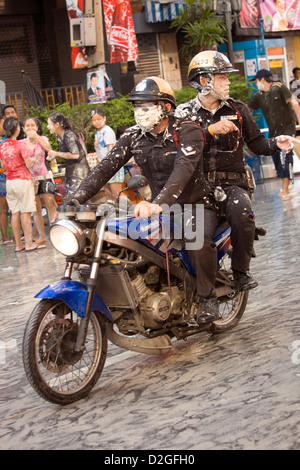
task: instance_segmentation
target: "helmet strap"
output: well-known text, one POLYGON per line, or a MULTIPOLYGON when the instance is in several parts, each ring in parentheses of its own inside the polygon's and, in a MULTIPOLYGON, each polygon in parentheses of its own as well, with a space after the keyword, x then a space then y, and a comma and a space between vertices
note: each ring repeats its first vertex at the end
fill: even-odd
POLYGON ((194 86, 192 82, 189 83, 197 90, 199 94, 199 97, 208 95, 213 89, 213 74, 207 73, 198 76, 194 82, 198 86, 194 86))

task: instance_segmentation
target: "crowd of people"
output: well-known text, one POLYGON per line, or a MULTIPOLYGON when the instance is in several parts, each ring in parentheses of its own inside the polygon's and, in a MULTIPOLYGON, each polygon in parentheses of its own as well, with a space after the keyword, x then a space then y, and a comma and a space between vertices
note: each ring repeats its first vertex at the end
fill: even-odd
POLYGON ((120 192, 124 178, 124 165, 134 158, 142 174, 147 177, 151 190, 151 200, 144 200, 135 206, 135 217, 147 217, 161 213, 163 204, 204 204, 204 243, 202 248, 190 250, 189 257, 196 273, 198 300, 197 322, 201 324, 217 320, 220 314, 217 297, 214 289, 217 271, 217 249, 212 239, 220 219, 225 216, 231 227, 232 259, 233 277, 238 290, 245 291, 256 287, 257 283, 249 272, 255 234, 255 226, 251 201, 251 187, 244 160, 243 143, 256 155, 272 155, 278 175, 283 180, 281 194, 283 200, 290 198, 288 188, 292 175, 292 147, 296 131, 295 118, 300 122, 300 109, 290 90, 282 84, 273 81, 270 71, 260 70, 255 77, 258 90, 248 105, 229 97, 229 74, 236 71, 226 56, 216 51, 204 51, 193 57, 188 70, 188 82, 198 93, 195 99, 176 107, 175 93, 166 81, 158 77, 148 77, 135 86, 128 99, 133 106, 136 125, 129 128, 118 138, 107 124, 103 110, 99 108, 91 110, 91 121, 95 129, 95 148, 99 164, 91 171, 87 162, 85 146, 81 138, 75 133, 69 120, 58 112, 51 113, 48 120, 48 130, 57 137, 59 151, 52 150, 47 138, 42 133, 39 121, 28 117, 23 124, 23 136, 17 118, 4 109, 1 122, 5 136, 0 144, 0 158, 4 171, 0 172, 1 224, 3 243, 10 243, 5 227, 6 210, 10 210, 16 252, 40 249, 47 245, 41 214, 41 196, 53 224, 57 216, 53 195, 44 190, 45 184, 52 176, 45 163, 59 157, 65 160, 65 193, 71 204, 84 203, 104 188, 107 199, 115 198, 120 192), (268 140, 262 135, 250 112, 259 108, 264 113, 270 132, 268 140), (217 187, 223 190, 225 197, 225 206, 220 207, 213 194, 217 187), (33 242, 31 218, 32 214, 39 237, 33 242), (274 96, 281 107, 279 112, 272 107, 274 96), (21 241, 20 222, 24 233, 25 243, 21 241), (6 195, 3 183, 6 172, 6 195))
MULTIPOLYGON (((46 248, 47 240, 42 209, 44 204, 51 225, 58 218, 57 205, 53 192, 53 174, 49 166, 59 157, 65 160, 65 173, 64 184, 65 196, 69 197, 78 187, 90 172, 85 145, 81 137, 73 130, 71 122, 59 112, 54 112, 49 116, 47 126, 50 133, 56 135, 59 151, 52 150, 48 137, 42 135, 42 126, 38 119, 29 117, 22 124, 18 122, 16 108, 11 104, 4 106, 0 114, 0 144, 5 143, 0 149, 0 228, 3 245, 15 245, 16 252, 46 248), (12 238, 9 233, 9 212, 11 220, 12 238), (12 180, 16 180, 13 185, 18 184, 18 188, 12 188, 12 180), (27 198, 25 203, 24 190, 27 198), (32 195, 32 185, 34 190, 34 195, 32 195), (29 224, 32 230, 29 234, 29 224)), ((96 128, 95 139, 95 150, 99 161, 106 156, 116 142, 116 135, 112 128, 107 125, 104 110, 97 108, 91 111, 91 123, 96 128)), ((104 187, 106 199, 115 199, 123 187, 125 172, 123 167, 104 187)))

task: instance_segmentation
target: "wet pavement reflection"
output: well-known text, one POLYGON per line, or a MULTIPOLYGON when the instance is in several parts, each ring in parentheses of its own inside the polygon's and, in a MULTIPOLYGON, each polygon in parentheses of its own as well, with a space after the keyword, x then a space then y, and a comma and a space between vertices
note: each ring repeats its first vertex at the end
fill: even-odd
POLYGON ((283 202, 278 195, 281 185, 279 180, 273 179, 257 185, 254 204, 257 225, 266 228, 268 234, 255 243, 256 257, 252 259, 251 272, 260 285, 250 293, 247 309, 238 326, 230 332, 214 336, 206 334, 192 337, 186 341, 175 342, 172 350, 167 356, 153 357, 122 350, 112 345, 102 376, 91 394, 85 399, 66 407, 61 407, 44 401, 36 394, 28 383, 23 369, 21 349, 23 332, 26 322, 37 301, 33 296, 49 283, 59 280, 63 274, 65 259, 55 251, 49 241, 46 250, 15 254, 13 246, 0 246, 1 317, 0 340, 0 449, 117 449, 121 450, 158 449, 194 450, 201 449, 300 449, 300 311, 299 269, 300 265, 299 235, 300 219, 300 176, 295 181, 291 199, 283 202))

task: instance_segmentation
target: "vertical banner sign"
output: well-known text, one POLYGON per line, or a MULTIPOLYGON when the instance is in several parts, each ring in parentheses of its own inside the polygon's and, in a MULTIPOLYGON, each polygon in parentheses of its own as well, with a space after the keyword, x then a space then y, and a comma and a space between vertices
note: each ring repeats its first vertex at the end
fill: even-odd
MULTIPOLYGON (((72 69, 79 69, 88 67, 88 58, 86 54, 85 47, 82 46, 78 47, 72 47, 71 55, 72 69)), ((84 17, 85 0, 66 0, 66 6, 68 14, 69 19, 80 18, 84 17)))
POLYGON ((275 31, 300 30, 300 0, 276 0, 278 1, 270 0, 259 0, 261 15, 264 21, 265 31, 275 31))
POLYGON ((105 20, 105 25, 110 56, 110 63, 133 61, 138 59, 138 50, 137 43, 131 11, 130 0, 103 0, 103 8, 105 20))

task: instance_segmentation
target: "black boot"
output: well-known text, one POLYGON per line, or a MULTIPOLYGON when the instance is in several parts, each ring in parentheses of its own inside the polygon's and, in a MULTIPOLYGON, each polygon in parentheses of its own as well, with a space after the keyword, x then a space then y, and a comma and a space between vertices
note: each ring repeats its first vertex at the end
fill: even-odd
POLYGON ((215 291, 208 297, 199 296, 199 301, 197 313, 197 322, 200 326, 217 320, 221 318, 219 311, 219 303, 215 291))
POLYGON ((258 286, 258 284, 252 276, 248 273, 244 273, 237 271, 233 271, 233 273, 235 284, 237 288, 240 292, 246 291, 254 288, 258 286))

